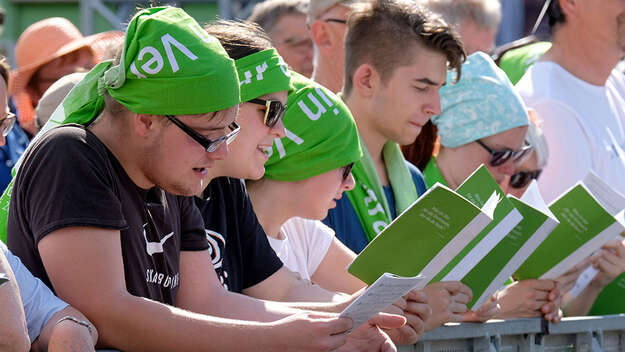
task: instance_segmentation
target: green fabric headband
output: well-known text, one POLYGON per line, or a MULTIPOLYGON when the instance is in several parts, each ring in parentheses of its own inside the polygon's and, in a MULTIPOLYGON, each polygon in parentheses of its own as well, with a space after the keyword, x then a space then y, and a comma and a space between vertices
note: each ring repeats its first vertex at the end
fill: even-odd
POLYGON ((290 84, 290 75, 286 64, 275 49, 269 49, 246 56, 235 61, 236 66, 240 83, 241 102, 246 102, 250 100, 266 94, 282 91, 288 91, 290 84))
POLYGON ((288 107, 283 118, 287 137, 274 140, 270 156, 265 165, 265 178, 281 181, 296 181, 312 177, 344 166, 360 160, 362 153, 356 124, 350 111, 340 98, 326 88, 294 72, 291 72, 291 87, 287 101, 288 107))
POLYGON ((136 14, 130 22, 126 33, 125 43, 119 64, 114 66, 112 60, 102 62, 92 69, 83 80, 70 93, 63 103, 65 119, 56 123, 73 123, 88 124, 98 116, 104 107, 104 93, 108 92, 113 98, 134 113, 161 115, 201 114, 226 109, 239 103, 239 91, 238 80, 234 64, 216 38, 209 35, 200 27, 198 23, 181 9, 172 7, 156 7, 142 10, 136 14))

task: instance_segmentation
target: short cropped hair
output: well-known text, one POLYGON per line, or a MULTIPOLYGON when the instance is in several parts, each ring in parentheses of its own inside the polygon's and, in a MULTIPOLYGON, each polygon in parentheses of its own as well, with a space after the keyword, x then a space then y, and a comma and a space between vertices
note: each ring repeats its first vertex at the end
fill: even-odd
POLYGON ((248 18, 247 21, 256 23, 262 27, 266 33, 270 33, 273 29, 281 17, 285 15, 300 15, 307 16, 309 0, 267 0, 256 4, 253 9, 251 14, 248 18))
POLYGON ((549 22, 549 26, 552 33, 554 29, 558 24, 566 23, 566 17, 560 5, 559 0, 551 0, 547 12, 549 22))
POLYGON ((502 18, 501 9, 501 4, 499 0, 424 0, 421 4, 436 13, 441 15, 448 23, 454 26, 460 26, 465 21, 469 21, 480 27, 493 31, 497 31, 502 18))
POLYGON ((230 57, 234 60, 268 49, 273 48, 270 39, 260 26, 254 23, 235 21, 219 20, 209 24, 204 27, 207 33, 217 38, 230 57))
POLYGON ((381 76, 382 81, 386 83, 396 68, 408 65, 414 61, 411 51, 406 49, 419 45, 447 56, 448 67, 458 72, 456 80, 460 78, 461 72, 461 66, 466 57, 462 44, 457 34, 441 18, 418 6, 413 1, 389 0, 377 0, 370 3, 363 4, 354 10, 348 21, 348 29, 345 42, 345 77, 343 93, 347 96, 351 93, 353 76, 357 68, 365 63, 371 64, 381 76))
POLYGON ((10 73, 9 75, 10 69, 10 67, 5 57, 1 55, 0 56, 0 75, 4 80, 8 88, 10 73))

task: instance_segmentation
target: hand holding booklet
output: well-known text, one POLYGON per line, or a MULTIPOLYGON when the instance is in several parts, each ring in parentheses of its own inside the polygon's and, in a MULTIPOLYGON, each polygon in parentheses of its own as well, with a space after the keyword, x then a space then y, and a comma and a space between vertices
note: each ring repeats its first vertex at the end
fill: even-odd
POLYGON ((425 285, 425 277, 421 276, 409 277, 401 277, 388 273, 384 273, 362 294, 345 309, 340 315, 342 317, 347 317, 352 319, 354 323, 353 329, 355 329, 386 308, 398 299, 414 289, 422 289, 425 285))

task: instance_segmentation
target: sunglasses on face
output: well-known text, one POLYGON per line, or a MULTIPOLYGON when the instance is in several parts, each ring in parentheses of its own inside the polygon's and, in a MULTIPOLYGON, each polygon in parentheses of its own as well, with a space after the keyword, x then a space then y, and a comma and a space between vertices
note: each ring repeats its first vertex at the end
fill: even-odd
POLYGON ((345 182, 346 182, 349 176, 354 165, 354 163, 351 163, 343 167, 342 179, 344 183, 345 182))
POLYGON ((215 152, 225 141, 228 145, 234 140, 240 131, 240 127, 234 120, 228 127, 231 132, 222 136, 212 140, 207 138, 194 130, 188 126, 172 115, 165 115, 169 120, 177 126, 190 137, 201 145, 208 152, 215 152))
POLYGON ((1 131, 3 137, 6 137, 10 132, 15 124, 16 120, 16 115, 11 112, 7 112, 6 117, 2 119, 0 119, 0 133, 1 131))
POLYGON ((542 168, 534 171, 521 171, 516 173, 512 175, 509 182, 511 187, 516 188, 523 188, 528 184, 534 179, 538 179, 538 178, 542 172, 542 168))
POLYGON ((505 163, 511 159, 515 161, 519 161, 523 159, 532 150, 532 146, 526 144, 520 149, 515 151, 507 148, 499 150, 494 150, 487 146, 479 139, 475 141, 488 152, 491 154, 490 165, 494 167, 501 165, 505 163))
POLYGON ((251 99, 248 102, 259 105, 262 105, 266 107, 264 118, 264 124, 270 128, 274 127, 283 116, 287 108, 287 105, 283 105, 280 101, 276 100, 251 99))

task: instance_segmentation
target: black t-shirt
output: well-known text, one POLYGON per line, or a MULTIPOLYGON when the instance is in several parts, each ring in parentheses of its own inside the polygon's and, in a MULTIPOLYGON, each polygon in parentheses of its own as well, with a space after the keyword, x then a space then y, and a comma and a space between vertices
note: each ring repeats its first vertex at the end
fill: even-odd
POLYGON ((227 290, 234 292, 240 292, 244 289, 260 283, 280 269, 283 265, 271 247, 265 233, 254 212, 244 184, 242 180, 224 177, 211 180, 205 191, 203 199, 196 197, 195 201, 204 219, 213 265, 222 284, 227 290))
POLYGON ((38 242, 46 235, 60 228, 82 226, 120 230, 121 249, 123 260, 126 286, 129 293, 173 305, 179 285, 179 259, 181 250, 197 251, 208 249, 201 217, 191 198, 171 195, 156 187, 146 190, 137 187, 128 176, 118 160, 94 134, 79 125, 69 125, 53 129, 40 138, 29 149, 15 181, 9 211, 7 245, 18 256, 32 273, 53 289, 42 262, 37 248, 38 242))

